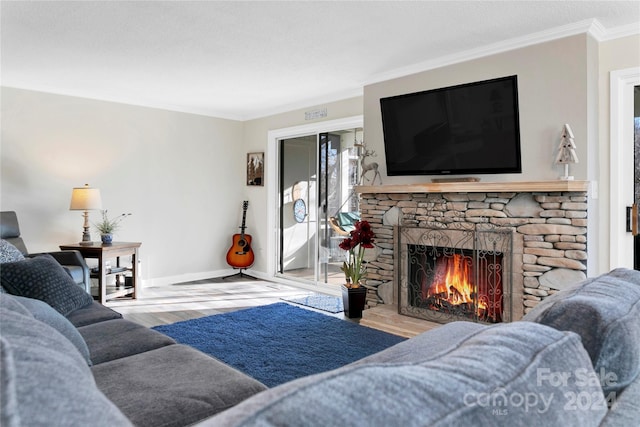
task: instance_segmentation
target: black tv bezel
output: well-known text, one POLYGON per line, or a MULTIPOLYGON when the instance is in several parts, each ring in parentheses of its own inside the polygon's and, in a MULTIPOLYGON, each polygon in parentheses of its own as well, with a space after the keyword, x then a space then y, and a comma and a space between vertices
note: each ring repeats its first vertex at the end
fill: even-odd
POLYGON ((385 152, 385 163, 387 176, 456 175, 480 174, 484 175, 497 174, 522 173, 522 165, 521 142, 519 112, 519 103, 517 75, 506 76, 467 83, 410 93, 380 98, 380 104, 382 120, 383 134, 383 141, 385 152), (385 129, 385 113, 384 102, 396 99, 420 96, 423 96, 428 93, 433 93, 451 90, 471 86, 477 86, 501 81, 511 81, 513 88, 514 128, 514 133, 516 140, 516 150, 517 164, 514 166, 509 166, 494 168, 467 168, 453 169, 415 170, 389 171, 389 164, 387 160, 387 132, 385 129))

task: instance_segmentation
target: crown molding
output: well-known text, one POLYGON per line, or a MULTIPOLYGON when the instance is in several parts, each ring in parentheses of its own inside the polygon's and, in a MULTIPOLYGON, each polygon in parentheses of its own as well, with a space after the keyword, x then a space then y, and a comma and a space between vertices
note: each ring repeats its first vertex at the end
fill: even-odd
POLYGON ((607 29, 596 19, 589 19, 520 37, 513 38, 478 48, 440 57, 436 59, 421 62, 405 67, 398 68, 388 72, 378 74, 367 80, 364 84, 368 85, 407 76, 413 74, 468 61, 521 48, 580 34, 586 33, 593 36, 598 42, 640 33, 640 23, 632 24, 626 26, 607 29))
POLYGON ((629 36, 637 35, 640 34, 640 22, 630 24, 609 29, 604 28, 600 22, 596 20, 589 31, 590 35, 599 42, 607 41, 629 36))
POLYGON ((123 104, 205 116, 238 121, 245 121, 257 119, 306 108, 363 96, 364 86, 403 77, 438 68, 477 59, 504 52, 580 34, 587 34, 599 42, 640 34, 640 22, 607 29, 596 19, 590 19, 540 32, 495 43, 478 48, 436 58, 374 75, 362 82, 361 85, 321 96, 311 97, 297 102, 264 109, 255 110, 244 114, 237 114, 205 108, 162 103, 145 99, 130 97, 88 96, 69 89, 63 90, 59 88, 42 86, 38 87, 25 87, 17 83, 2 86, 25 90, 35 91, 123 104))
POLYGON ((310 98, 293 103, 283 105, 273 108, 266 109, 261 111, 256 111, 243 116, 242 120, 250 120, 262 118, 279 114, 291 112, 300 109, 306 109, 325 104, 363 96, 364 91, 362 85, 354 88, 344 90, 325 95, 310 98))

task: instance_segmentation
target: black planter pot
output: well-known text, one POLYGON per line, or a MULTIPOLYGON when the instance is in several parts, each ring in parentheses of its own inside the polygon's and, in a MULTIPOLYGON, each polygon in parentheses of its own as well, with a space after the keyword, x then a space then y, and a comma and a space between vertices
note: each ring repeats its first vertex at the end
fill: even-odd
POLYGON ((342 284, 342 294, 344 310, 344 314, 349 318, 361 318, 363 309, 364 309, 367 289, 363 286, 360 286, 356 288, 348 288, 342 284))

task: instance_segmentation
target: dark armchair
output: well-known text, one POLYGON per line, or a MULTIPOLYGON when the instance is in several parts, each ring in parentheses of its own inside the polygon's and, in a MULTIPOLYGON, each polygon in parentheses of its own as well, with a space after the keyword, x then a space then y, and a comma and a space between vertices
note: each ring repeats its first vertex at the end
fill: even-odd
MULTIPOLYGON (((53 252, 46 252, 59 262, 77 284, 83 288, 87 293, 91 294, 90 272, 88 267, 83 258, 78 251, 57 251, 53 252)), ((20 231, 16 212, 12 211, 4 211, 0 213, 0 238, 7 241, 13 245, 26 256, 34 256, 38 254, 29 254, 25 244, 23 240, 20 236, 20 231)))

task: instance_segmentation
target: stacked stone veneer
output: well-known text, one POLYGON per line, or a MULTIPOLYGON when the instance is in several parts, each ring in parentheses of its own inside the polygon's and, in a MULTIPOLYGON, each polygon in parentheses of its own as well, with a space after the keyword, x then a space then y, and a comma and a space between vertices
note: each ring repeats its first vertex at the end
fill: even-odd
POLYGON ((366 277, 366 283, 369 289, 367 297, 367 308, 382 304, 397 304, 397 284, 394 275, 394 226, 451 229, 485 230, 491 228, 507 228, 513 230, 513 273, 512 284, 513 320, 517 320, 546 297, 585 278, 587 254, 587 192, 486 192, 465 193, 363 193, 360 197, 361 218, 370 222, 376 234, 377 249, 370 257, 366 277))

